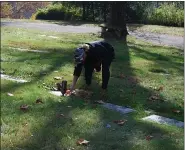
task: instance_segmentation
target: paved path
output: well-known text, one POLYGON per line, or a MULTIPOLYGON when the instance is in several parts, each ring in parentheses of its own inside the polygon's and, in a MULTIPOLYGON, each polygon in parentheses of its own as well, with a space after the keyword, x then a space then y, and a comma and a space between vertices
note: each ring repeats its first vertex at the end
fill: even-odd
POLYGON ((163 45, 175 47, 182 49, 184 49, 183 37, 177 36, 173 36, 164 34, 160 34, 145 32, 141 32, 133 31, 135 32, 129 31, 129 34, 136 37, 136 38, 141 39, 146 41, 151 42, 158 45, 163 45))
MULTIPOLYGON (((61 32, 73 33, 96 33, 101 31, 101 28, 96 26, 88 26, 78 25, 80 26, 74 25, 62 25, 51 23, 32 23, 16 21, 1 21, 1 26, 9 26, 25 28, 32 29, 37 29, 47 31, 61 32)), ((154 43, 154 44, 170 46, 180 48, 178 49, 183 49, 184 47, 183 41, 183 37, 167 35, 165 34, 160 34, 145 32, 139 32, 133 31, 135 32, 129 31, 130 36, 134 36, 139 39, 154 43)))
POLYGON ((37 29, 47 31, 61 32, 65 33, 63 32, 70 33, 95 33, 100 31, 102 30, 98 27, 82 26, 65 25, 61 25, 50 23, 30 23, 26 22, 10 21, 1 21, 1 26, 10 26, 26 28, 31 29, 37 29))

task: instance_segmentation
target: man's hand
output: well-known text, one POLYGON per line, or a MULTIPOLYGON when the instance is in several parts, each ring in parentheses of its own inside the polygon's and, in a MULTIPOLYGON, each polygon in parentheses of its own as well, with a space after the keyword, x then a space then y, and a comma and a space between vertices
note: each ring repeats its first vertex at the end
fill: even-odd
POLYGON ((75 95, 76 94, 75 90, 71 91, 72 90, 66 90, 66 91, 65 95, 68 96, 75 95))

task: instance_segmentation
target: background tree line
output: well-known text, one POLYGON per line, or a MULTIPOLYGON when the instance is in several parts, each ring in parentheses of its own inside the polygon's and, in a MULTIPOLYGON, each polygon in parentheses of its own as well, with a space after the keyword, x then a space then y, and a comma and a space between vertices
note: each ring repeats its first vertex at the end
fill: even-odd
MULTIPOLYGON (((96 1, 59 1, 55 2, 1 2, 1 18, 17 18, 15 19, 24 18, 29 18, 32 16, 33 19, 44 19, 65 20, 80 20, 98 22, 107 22, 111 15, 112 6, 116 3, 120 4, 126 2, 96 1)), ((184 26, 184 2, 180 1, 170 2, 171 1, 166 2, 154 1, 155 2, 139 1, 131 2, 127 1, 123 11, 125 11, 125 18, 126 22, 131 23, 157 24, 161 25, 178 26, 184 26)), ((117 9, 114 10, 117 11, 117 9)))
POLYGON ((5 17, 14 18, 26 18, 27 16, 31 16, 31 19, 59 20, 79 20, 95 22, 103 22, 107 24, 118 35, 125 38, 128 33, 126 29, 126 23, 130 23, 153 24, 171 26, 177 26, 184 27, 184 2, 179 1, 171 2, 160 2, 156 1, 152 2, 142 1, 135 2, 131 1, 132 2, 126 1, 58 1, 56 2, 1 2, 1 18, 7 18, 5 17))
POLYGON ((27 19, 31 17, 33 13, 34 13, 40 8, 44 8, 48 6, 48 5, 52 3, 50 2, 23 2, 19 1, 19 2, 14 1, 10 2, 6 1, 8 2, 1 2, 1 14, 0 12, 1 18, 5 18, 22 19, 27 18, 27 19))
MULTIPOLYGON (((156 10, 161 8, 165 9, 163 13, 167 15, 167 14, 172 15, 176 15, 176 11, 180 11, 183 12, 184 10, 184 2, 177 1, 175 2, 157 2, 159 1, 151 2, 146 2, 148 1, 140 2, 142 1, 136 2, 128 2, 130 1, 126 2, 126 3, 126 8, 125 6, 126 12, 126 19, 128 22, 139 23, 147 23, 147 18, 148 20, 150 16, 155 13, 156 10)), ((55 2, 52 4, 61 4, 69 9, 72 7, 80 7, 81 9, 82 17, 81 19, 89 21, 102 21, 106 22, 107 21, 107 17, 109 16, 111 11, 111 7, 113 3, 119 3, 117 4, 124 3, 125 3, 125 2, 121 2, 99 1, 101 2, 93 1, 81 1, 83 2, 75 1, 71 1, 69 2, 55 2)))

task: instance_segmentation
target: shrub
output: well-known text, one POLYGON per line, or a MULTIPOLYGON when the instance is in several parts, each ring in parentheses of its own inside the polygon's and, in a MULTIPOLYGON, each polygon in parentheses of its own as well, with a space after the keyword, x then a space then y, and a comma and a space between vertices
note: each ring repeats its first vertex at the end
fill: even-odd
POLYGON ((67 8, 61 4, 54 4, 56 5, 51 5, 48 7, 44 9, 40 9, 36 12, 35 17, 35 19, 54 20, 78 20, 82 15, 82 14, 79 8, 74 7, 68 8, 67 8))
POLYGON ((43 10, 38 10, 38 11, 35 16, 35 19, 46 19, 46 14, 47 12, 43 10))
POLYGON ((184 26, 184 10, 182 9, 177 8, 174 4, 164 4, 159 7, 160 8, 155 8, 153 12, 149 15, 148 15, 147 19, 149 23, 154 24, 160 25, 173 26, 182 26, 180 27, 184 26))

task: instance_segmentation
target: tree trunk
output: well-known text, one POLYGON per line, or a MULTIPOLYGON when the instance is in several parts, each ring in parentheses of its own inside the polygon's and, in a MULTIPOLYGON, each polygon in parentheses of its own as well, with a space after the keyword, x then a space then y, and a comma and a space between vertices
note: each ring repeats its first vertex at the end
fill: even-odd
POLYGON ((86 20, 86 16, 85 7, 85 2, 84 1, 82 2, 83 8, 83 20, 86 20))
POLYGON ((93 21, 95 21, 95 17, 94 8, 94 2, 92 0, 92 10, 93 16, 92 17, 93 21))
POLYGON ((103 15, 104 19, 104 23, 105 22, 108 20, 106 19, 107 13, 107 2, 104 2, 104 7, 103 8, 104 12, 103 10, 104 17, 103 15))
POLYGON ((92 3, 86 2, 86 20, 90 21, 89 20, 89 12, 90 4, 92 3))
POLYGON ((119 35, 119 38, 124 40, 126 43, 126 38, 128 34, 126 26, 126 2, 122 1, 123 2, 118 1, 120 2, 112 2, 111 7, 111 13, 110 24, 115 30, 115 27, 117 31, 118 29, 120 33, 119 35))

